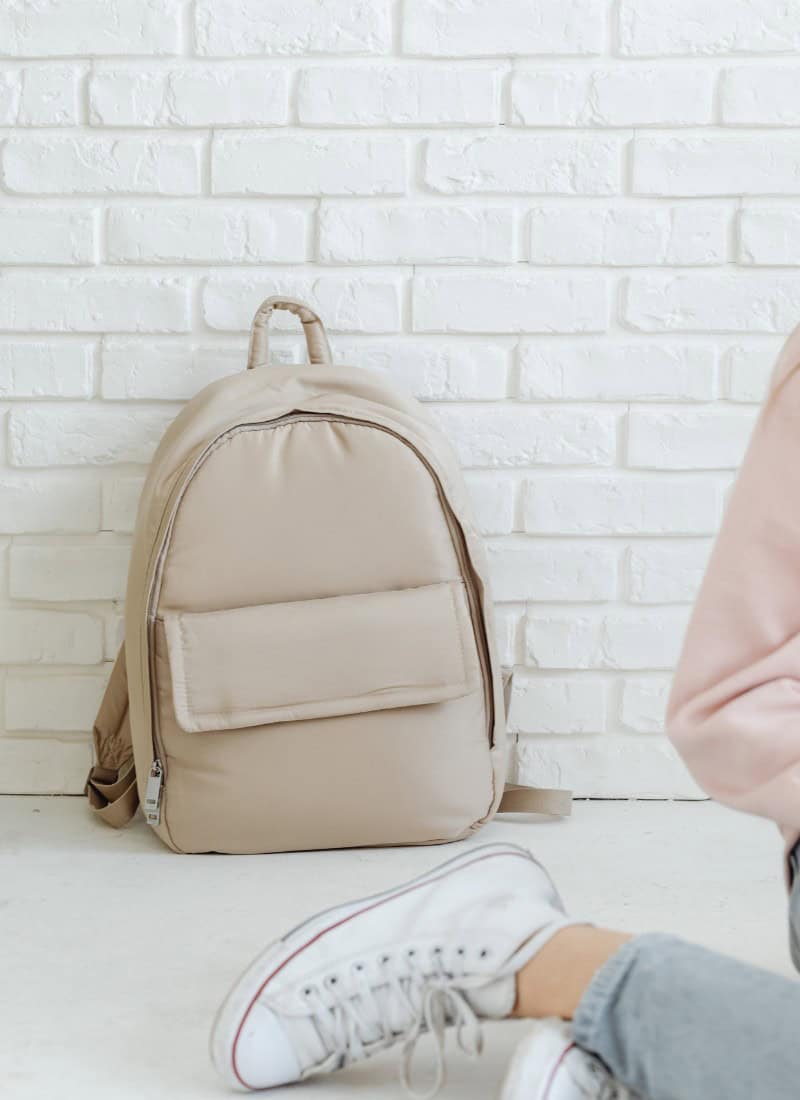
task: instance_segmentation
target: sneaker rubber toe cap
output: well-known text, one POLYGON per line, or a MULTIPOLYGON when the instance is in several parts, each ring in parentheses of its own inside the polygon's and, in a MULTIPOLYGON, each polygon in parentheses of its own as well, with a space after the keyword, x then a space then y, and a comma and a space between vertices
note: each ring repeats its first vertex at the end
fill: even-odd
POLYGON ((249 1012, 231 1052, 231 1068, 239 1084, 249 1089, 265 1089, 288 1084, 299 1080, 302 1071, 293 1044, 280 1019, 271 1009, 256 1002, 249 1012))

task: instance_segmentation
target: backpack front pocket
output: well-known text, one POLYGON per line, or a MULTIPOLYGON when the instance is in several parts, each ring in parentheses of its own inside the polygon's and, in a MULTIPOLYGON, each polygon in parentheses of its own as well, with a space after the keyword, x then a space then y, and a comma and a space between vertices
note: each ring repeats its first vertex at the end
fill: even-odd
POLYGON ((162 611, 176 723, 187 733, 203 733, 424 705, 456 699, 480 687, 481 674, 463 581, 450 581, 408 589, 262 605, 207 612, 162 611))

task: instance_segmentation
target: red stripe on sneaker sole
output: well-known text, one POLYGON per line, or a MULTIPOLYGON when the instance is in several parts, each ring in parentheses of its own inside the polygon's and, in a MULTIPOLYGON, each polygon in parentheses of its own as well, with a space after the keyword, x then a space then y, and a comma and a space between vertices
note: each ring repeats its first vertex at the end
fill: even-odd
POLYGON ((388 902, 443 879, 456 872, 489 859, 496 858, 501 855, 527 859, 535 863, 538 862, 526 851, 513 852, 506 849, 499 852, 494 852, 479 856, 437 876, 425 877, 423 881, 409 884, 386 897, 365 906, 321 930, 289 955, 267 977, 252 998, 238 1026, 232 1046, 231 1065, 236 1078, 245 1089, 258 1092, 258 1086, 248 1085, 239 1072, 236 1061, 237 1046, 247 1019, 255 1004, 271 980, 302 952, 329 932, 347 923, 356 917, 380 907, 388 902))

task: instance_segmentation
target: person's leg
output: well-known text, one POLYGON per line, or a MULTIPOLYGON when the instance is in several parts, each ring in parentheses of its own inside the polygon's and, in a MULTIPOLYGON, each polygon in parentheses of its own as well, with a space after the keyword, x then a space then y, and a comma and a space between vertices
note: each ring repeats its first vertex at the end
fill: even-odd
POLYGON ((566 929, 558 933, 518 974, 516 1016, 559 1016, 573 1019, 573 1036, 578 1045, 601 1059, 617 1079, 648 1100, 796 1100, 800 1075, 800 984, 663 934, 651 934, 630 938, 587 927, 566 929))
POLYGON ((598 971, 632 937, 627 934, 586 925, 575 925, 565 929, 552 938, 517 974, 517 995, 513 1015, 519 1017, 572 1019, 582 998, 598 971))

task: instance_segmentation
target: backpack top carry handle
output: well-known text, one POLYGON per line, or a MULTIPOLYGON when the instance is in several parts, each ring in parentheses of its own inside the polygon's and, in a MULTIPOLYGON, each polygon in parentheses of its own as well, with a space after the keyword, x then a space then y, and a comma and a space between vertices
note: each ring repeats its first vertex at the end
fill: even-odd
POLYGON ((318 315, 307 305, 300 300, 284 296, 272 296, 264 301, 255 314, 251 330, 247 370, 269 365, 269 322, 274 309, 283 309, 294 313, 302 322, 308 350, 309 362, 313 365, 332 365, 332 355, 324 327, 318 315))

